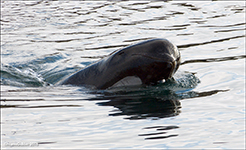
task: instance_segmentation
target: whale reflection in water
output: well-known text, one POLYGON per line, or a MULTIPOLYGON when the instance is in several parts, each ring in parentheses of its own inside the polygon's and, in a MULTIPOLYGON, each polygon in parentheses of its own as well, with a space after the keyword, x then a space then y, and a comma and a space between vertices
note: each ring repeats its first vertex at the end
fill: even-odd
POLYGON ((145 91, 146 93, 142 93, 142 95, 138 95, 138 96, 134 94, 124 95, 121 94, 117 95, 103 95, 105 96, 97 99, 99 100, 103 100, 109 99, 109 100, 96 103, 100 106, 112 106, 118 109, 109 114, 111 116, 123 116, 121 115, 128 116, 124 119, 136 120, 137 119, 158 119, 176 116, 180 114, 182 112, 180 111, 181 105, 180 100, 188 98, 192 98, 209 96, 215 94, 219 92, 224 92, 228 90, 216 90, 203 92, 199 92, 191 91, 183 93, 176 93, 172 91, 165 90, 157 93, 150 93, 145 91), (151 95, 144 95, 146 94, 153 94, 151 95))
POLYGON ((169 93, 172 91, 162 91, 165 93, 160 93, 164 95, 160 95, 161 97, 150 96, 140 95, 138 95, 140 96, 128 94, 130 95, 124 95, 110 96, 110 100, 105 102, 101 102, 97 103, 98 105, 103 106, 113 106, 119 110, 114 112, 108 115, 112 116, 122 116, 120 115, 130 116, 125 118, 126 119, 132 119, 130 120, 137 119, 144 119, 148 118, 157 119, 175 116, 179 114, 180 112, 181 105, 179 101, 174 99, 166 99, 166 96, 170 96, 173 94, 169 93), (165 97, 162 96, 166 95, 165 97))
POLYGON ((209 96, 217 93, 227 91, 225 90, 217 90, 201 92, 198 92, 191 90, 195 88, 200 81, 194 74, 190 73, 178 73, 174 78, 176 79, 170 79, 163 83, 159 83, 158 85, 153 86, 141 87, 143 86, 122 87, 118 88, 99 91, 94 91, 98 95, 88 100, 101 100, 97 104, 100 106, 112 106, 118 109, 113 111, 108 115, 112 116, 126 116, 125 119, 157 119, 176 116, 182 112, 180 111, 181 105, 180 100, 199 97, 209 96))
MULTIPOLYGON (((124 119, 132 120, 145 119, 149 119, 156 120, 164 118, 173 117, 179 115, 181 112, 181 100, 189 98, 203 97, 208 96, 215 94, 219 92, 224 92, 228 90, 216 90, 201 92, 192 91, 200 81, 195 75, 191 73, 181 74, 178 73, 175 77, 175 79, 170 79, 163 83, 159 83, 158 85, 145 87, 138 86, 128 87, 123 87, 116 89, 97 91, 98 96, 90 99, 91 100, 101 100, 97 104, 100 106, 112 106, 117 109, 110 112, 109 116, 124 116, 124 119)), ((160 124, 160 125, 144 127, 142 131, 137 135, 147 140, 156 140, 177 137, 178 135, 175 130, 179 129, 180 127, 176 125, 166 125, 160 124)))

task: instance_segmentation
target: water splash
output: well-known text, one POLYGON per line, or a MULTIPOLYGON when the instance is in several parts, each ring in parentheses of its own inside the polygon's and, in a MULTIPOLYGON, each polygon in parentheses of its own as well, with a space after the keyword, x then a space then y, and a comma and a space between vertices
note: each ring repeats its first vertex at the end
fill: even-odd
MULTIPOLYGON (((65 59, 65 56, 60 53, 55 53, 53 54, 45 55, 42 57, 31 60, 31 61, 16 63, 7 64, 1 63, 1 68, 0 72, 1 74, 1 85, 7 85, 25 87, 32 87, 45 86, 49 85, 53 83, 52 81, 56 79, 59 80, 62 76, 63 78, 64 74, 61 66, 57 65, 57 63, 55 63, 65 59)), ((65 74, 69 72, 69 67, 66 72, 65 73, 65 74)))
POLYGON ((28 68, 23 68, 23 69, 12 66, 7 65, 3 64, 1 64, 1 85, 5 85, 18 86, 24 87, 33 86, 31 87, 40 86, 45 86, 49 84, 45 82, 42 76, 33 70, 34 69, 28 68))

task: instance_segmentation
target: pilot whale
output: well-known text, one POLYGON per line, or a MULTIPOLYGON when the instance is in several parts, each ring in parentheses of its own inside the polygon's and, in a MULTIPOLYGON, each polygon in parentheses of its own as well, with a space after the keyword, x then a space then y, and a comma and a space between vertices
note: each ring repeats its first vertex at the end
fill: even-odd
POLYGON ((140 84, 145 85, 152 85, 156 84, 164 79, 168 79, 172 77, 179 67, 181 59, 180 52, 176 46, 166 39, 152 39, 133 45, 127 47, 116 51, 104 58, 99 61, 88 66, 83 69, 76 72, 59 82, 59 84, 64 85, 70 85, 90 87, 97 89, 106 89, 110 87, 126 86, 131 85, 136 85, 140 84))

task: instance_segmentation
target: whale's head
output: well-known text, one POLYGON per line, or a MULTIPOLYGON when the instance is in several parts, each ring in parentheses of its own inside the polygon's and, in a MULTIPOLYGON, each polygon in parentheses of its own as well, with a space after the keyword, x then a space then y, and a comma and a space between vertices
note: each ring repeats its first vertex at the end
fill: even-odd
POLYGON ((152 40, 146 41, 135 45, 129 46, 120 50, 116 51, 109 56, 95 63, 94 63, 79 71, 74 73, 60 82, 59 84, 63 84, 80 85, 93 87, 99 89, 105 89, 113 86, 132 85, 144 84, 145 85, 155 84, 164 79, 168 79, 172 77, 177 70, 180 64, 180 54, 176 46, 172 44, 172 43, 165 39, 154 39, 152 40))
POLYGON ((114 66, 115 71, 120 78, 124 78, 127 76, 134 76, 140 78, 143 84, 154 84, 163 79, 168 79, 172 77, 179 67, 181 59, 180 53, 177 47, 167 40, 165 39, 154 39, 150 40, 131 46, 127 47, 116 52, 112 54, 109 58, 108 62, 110 66, 114 66))

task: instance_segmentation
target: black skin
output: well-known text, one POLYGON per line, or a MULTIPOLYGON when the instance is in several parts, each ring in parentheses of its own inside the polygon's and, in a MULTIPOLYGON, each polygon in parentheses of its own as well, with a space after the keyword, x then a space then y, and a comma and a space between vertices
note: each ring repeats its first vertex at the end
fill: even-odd
POLYGON ((153 39, 151 40, 145 41, 119 50, 114 52, 107 57, 77 72, 76 72, 61 82, 60 84, 65 85, 71 85, 92 87, 98 89, 105 89, 110 87, 120 80, 128 76, 134 76, 139 77, 144 85, 149 85, 156 84, 158 81, 171 78, 172 76, 177 70, 180 64, 180 53, 175 45, 174 45, 165 39, 153 39))

